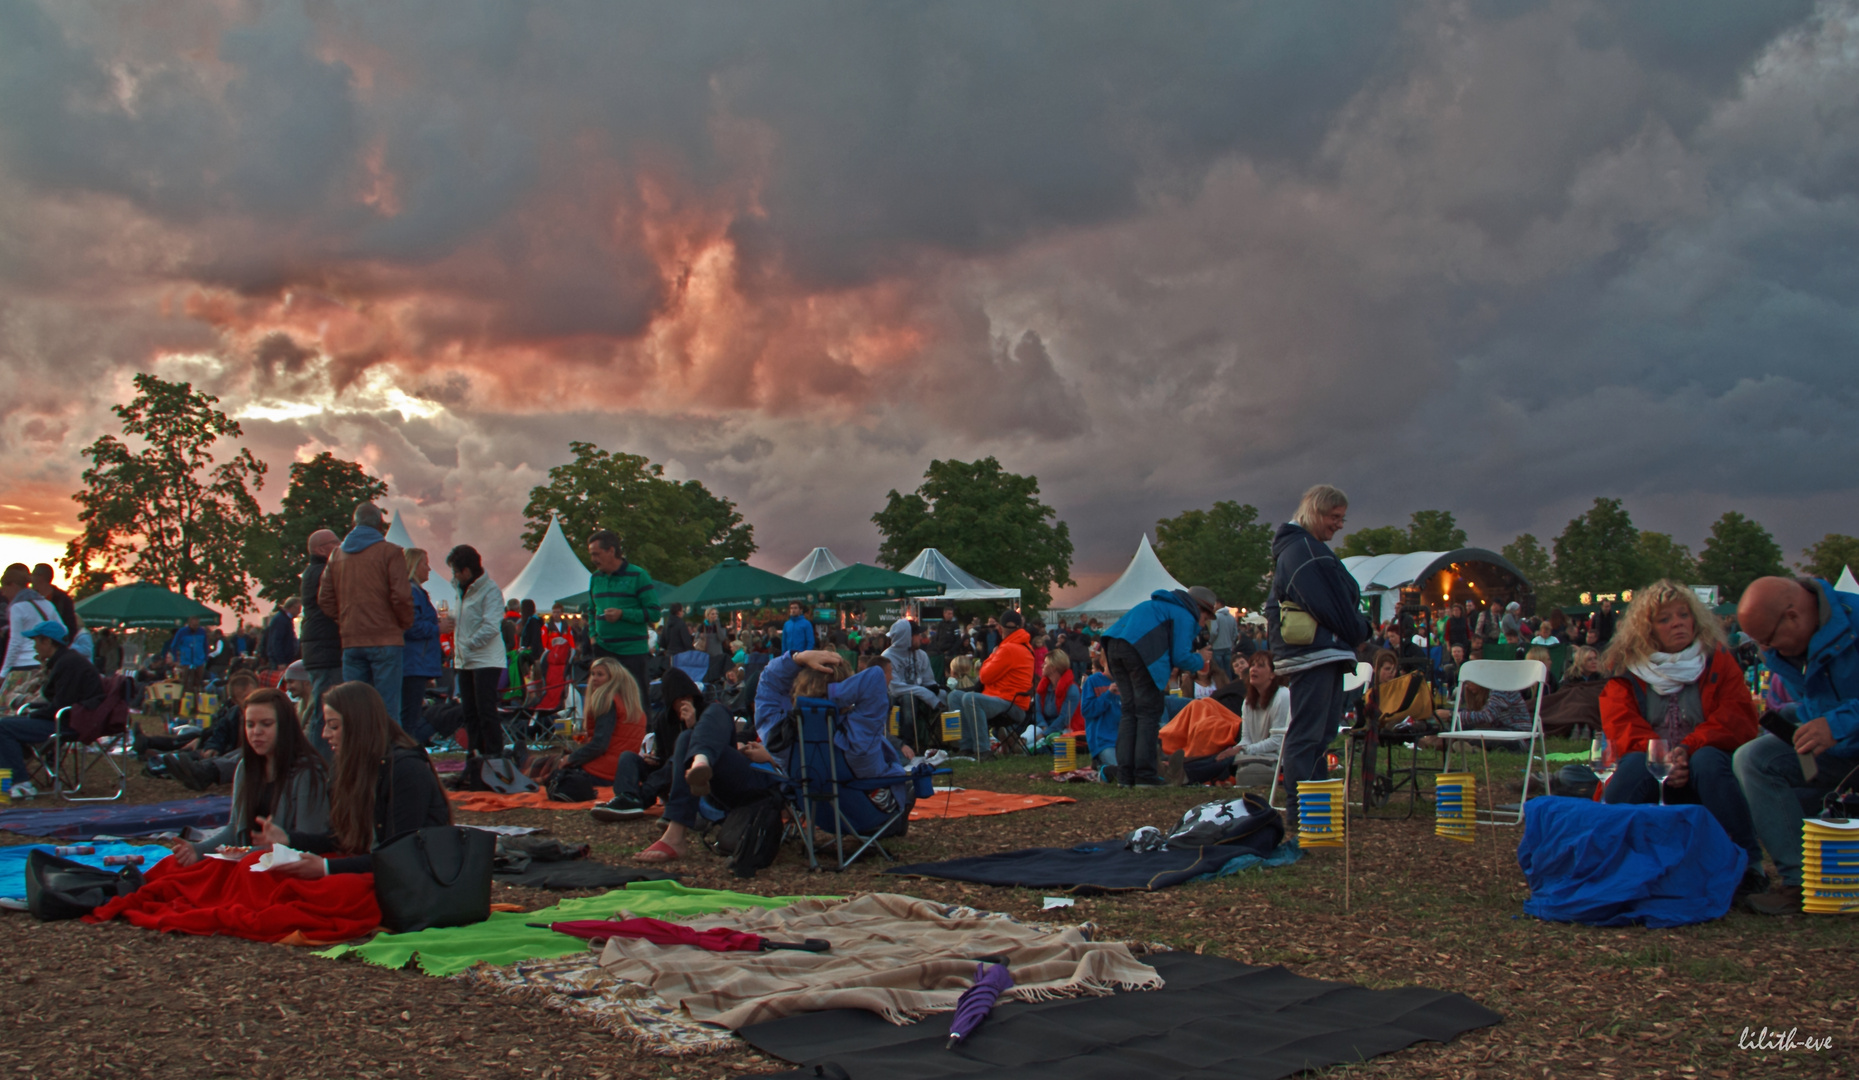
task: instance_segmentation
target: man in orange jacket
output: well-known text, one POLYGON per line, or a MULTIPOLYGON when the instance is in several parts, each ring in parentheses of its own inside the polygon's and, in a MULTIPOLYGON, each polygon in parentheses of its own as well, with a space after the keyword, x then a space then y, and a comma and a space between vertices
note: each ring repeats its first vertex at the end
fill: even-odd
POLYGON ((973 753, 979 758, 987 756, 991 749, 990 729, 998 720, 1001 727, 1017 728, 1025 723, 1035 676, 1035 665, 1029 636, 1020 611, 1009 609, 988 624, 1002 635, 1001 643, 984 661, 978 673, 981 687, 978 691, 951 691, 948 705, 962 712, 960 751, 973 753))

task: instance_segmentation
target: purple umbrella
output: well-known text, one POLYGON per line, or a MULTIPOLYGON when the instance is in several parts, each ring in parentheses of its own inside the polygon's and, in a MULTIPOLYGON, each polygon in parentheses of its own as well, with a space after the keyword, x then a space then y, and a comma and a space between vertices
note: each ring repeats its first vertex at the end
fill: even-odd
POLYGON ((991 1012, 999 996, 1015 984, 1007 964, 1003 963, 991 965, 982 962, 977 967, 974 983, 958 1000, 951 1023, 951 1032, 947 1045, 947 1049, 956 1049, 975 1031, 991 1012))

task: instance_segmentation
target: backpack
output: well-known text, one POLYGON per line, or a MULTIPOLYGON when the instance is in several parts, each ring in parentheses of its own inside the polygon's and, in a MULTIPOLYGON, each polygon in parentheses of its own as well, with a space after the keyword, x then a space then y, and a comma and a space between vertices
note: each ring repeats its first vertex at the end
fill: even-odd
POLYGON ((720 854, 729 856, 729 867, 738 878, 753 878, 757 871, 773 864, 779 853, 784 833, 783 812, 785 803, 778 792, 770 791, 754 801, 729 811, 719 827, 712 846, 720 854))
POLYGON ((596 798, 596 784, 592 775, 577 767, 570 767, 555 770, 546 781, 547 795, 551 801, 576 803, 591 801, 596 798))

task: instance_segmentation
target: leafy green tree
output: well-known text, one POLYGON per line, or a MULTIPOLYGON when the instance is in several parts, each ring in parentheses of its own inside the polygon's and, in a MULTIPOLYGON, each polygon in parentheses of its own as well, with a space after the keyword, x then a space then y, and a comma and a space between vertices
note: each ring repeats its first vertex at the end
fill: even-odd
MULTIPOLYGON (((388 494, 388 483, 369 474, 361 464, 337 458, 326 450, 307 461, 293 463, 289 469, 289 485, 278 512, 264 516, 249 532, 244 547, 247 571, 256 583, 260 597, 276 604, 300 593, 301 572, 307 559, 307 540, 315 530, 327 528, 342 536, 351 526, 354 508, 361 502, 378 500, 388 494)), ((434 553, 434 565, 443 566, 443 553, 434 553)))
POLYGON ((220 462, 211 451, 218 440, 242 437, 241 425, 213 407, 219 400, 182 382, 170 383, 146 372, 135 375, 136 397, 128 404, 113 407, 125 434, 140 441, 140 450, 107 433, 82 451, 92 464, 82 475, 83 489, 74 495, 83 531, 68 543, 60 563, 80 594, 95 591, 125 576, 158 584, 195 599, 244 613, 254 610, 240 546, 261 512, 247 485, 261 489, 266 466, 244 448, 220 462))
POLYGON ((1697 562, 1697 572, 1705 584, 1719 585, 1724 600, 1735 603, 1743 591, 1757 577, 1786 574, 1781 549, 1767 530, 1757 522, 1731 510, 1722 515, 1711 527, 1711 535, 1704 543, 1697 562))
POLYGON ((1224 604, 1256 610, 1264 600, 1268 577, 1272 569, 1271 546, 1273 525, 1259 522, 1256 506, 1220 500, 1209 510, 1189 510, 1156 524, 1156 556, 1176 579, 1190 585, 1207 585, 1224 604))
POLYGON ((1643 530, 1637 539, 1641 565, 1640 577, 1647 583, 1667 578, 1684 583, 1695 583, 1698 575, 1697 564, 1686 545, 1678 544, 1670 534, 1643 530))
POLYGON ((1619 499, 1598 498, 1587 512, 1570 521, 1553 545, 1555 577, 1561 593, 1572 595, 1582 593, 1616 593, 1639 588, 1648 583, 1639 543, 1639 532, 1619 499))
POLYGON ((1397 526, 1383 526, 1360 529, 1345 535, 1339 545, 1335 547, 1335 553, 1339 558, 1396 553, 1407 553, 1415 550, 1410 532, 1397 526))
POLYGON ((1054 510, 1040 502, 1037 477, 1007 473, 993 456, 974 462, 932 460, 922 483, 911 495, 888 491, 885 508, 872 517, 884 539, 877 556, 881 564, 897 570, 924 547, 934 547, 968 571, 1003 588, 1020 588, 1023 607, 1034 612, 1050 606, 1052 587, 1074 584, 1068 573, 1073 551, 1067 524, 1047 520, 1057 517, 1054 510))
POLYGON ((752 525, 745 523, 733 501, 713 494, 698 480, 678 482, 663 478, 663 467, 640 455, 608 452, 588 442, 570 442, 574 460, 549 470, 549 483, 533 488, 524 511, 528 525, 522 537, 525 548, 534 551, 545 534, 552 513, 559 513, 564 534, 578 552, 584 552, 590 535, 603 527, 619 534, 625 555, 660 581, 678 585, 726 558, 746 559, 756 551, 752 525))
POLYGON ((1859 565, 1859 537, 1829 533, 1816 543, 1802 551, 1803 561, 1798 565, 1801 572, 1832 582, 1838 581, 1844 568, 1859 565))
POLYGON ((1458 527, 1454 516, 1451 512, 1438 510, 1415 511, 1411 516, 1408 531, 1410 550, 1443 552, 1457 550, 1467 545, 1467 535, 1464 530, 1458 527))
POLYGON ((1524 533, 1502 547, 1500 553, 1516 567, 1531 584, 1540 603, 1545 604, 1558 601, 1556 594, 1557 589, 1552 562, 1549 554, 1533 534, 1524 533))

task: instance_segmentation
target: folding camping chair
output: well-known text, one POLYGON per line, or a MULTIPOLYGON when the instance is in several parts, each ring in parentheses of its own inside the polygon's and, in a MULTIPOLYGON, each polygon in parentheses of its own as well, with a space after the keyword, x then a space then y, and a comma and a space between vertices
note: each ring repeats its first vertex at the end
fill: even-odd
POLYGON ((880 842, 884 834, 907 817, 911 800, 905 799, 888 815, 871 802, 867 793, 899 784, 899 778, 856 779, 836 740, 841 720, 838 708, 828 699, 804 697, 797 699, 794 716, 796 742, 790 752, 789 801, 812 870, 820 869, 814 837, 816 832, 832 832, 841 871, 872 849, 888 860, 895 860, 880 842), (860 844, 849 858, 844 852, 847 836, 860 844))
MULTIPOLYGON (((1345 674, 1343 681, 1343 691, 1345 695, 1357 693, 1365 686, 1373 674, 1373 666, 1366 662, 1358 662, 1354 671, 1345 674)), ((1282 762, 1284 741, 1281 734, 1278 758, 1273 770, 1273 780, 1267 799, 1268 804, 1280 809, 1286 809, 1275 804, 1276 795, 1282 776, 1282 762)), ((1287 798, 1291 797, 1287 785, 1287 798)), ((1349 784, 1344 783, 1345 791, 1349 784)))
POLYGON ((1455 746, 1468 748, 1474 742, 1480 747, 1485 777, 1485 788, 1489 801, 1480 823, 1495 825, 1521 825, 1536 765, 1540 762, 1543 793, 1549 792, 1549 776, 1541 717, 1541 707, 1547 680, 1547 667, 1535 660, 1480 660, 1467 661, 1461 670, 1459 686, 1454 696, 1452 729, 1439 735, 1446 744, 1446 770, 1450 771, 1452 751, 1455 746), (1468 730, 1461 726, 1462 700, 1465 686, 1470 681, 1488 690, 1522 692, 1535 686, 1532 726, 1528 731, 1468 730), (1524 744, 1526 754, 1523 787, 1516 808, 1497 806, 1491 780, 1488 752, 1491 743, 1524 744))
POLYGON ((123 762, 131 756, 134 733, 128 727, 128 701, 134 690, 133 680, 121 674, 105 678, 102 702, 89 710, 70 705, 56 713, 56 724, 51 740, 31 749, 29 765, 34 764, 44 773, 48 789, 66 802, 120 800, 126 795, 128 774, 123 762), (100 767, 111 790, 109 794, 84 794, 93 772, 100 767))

